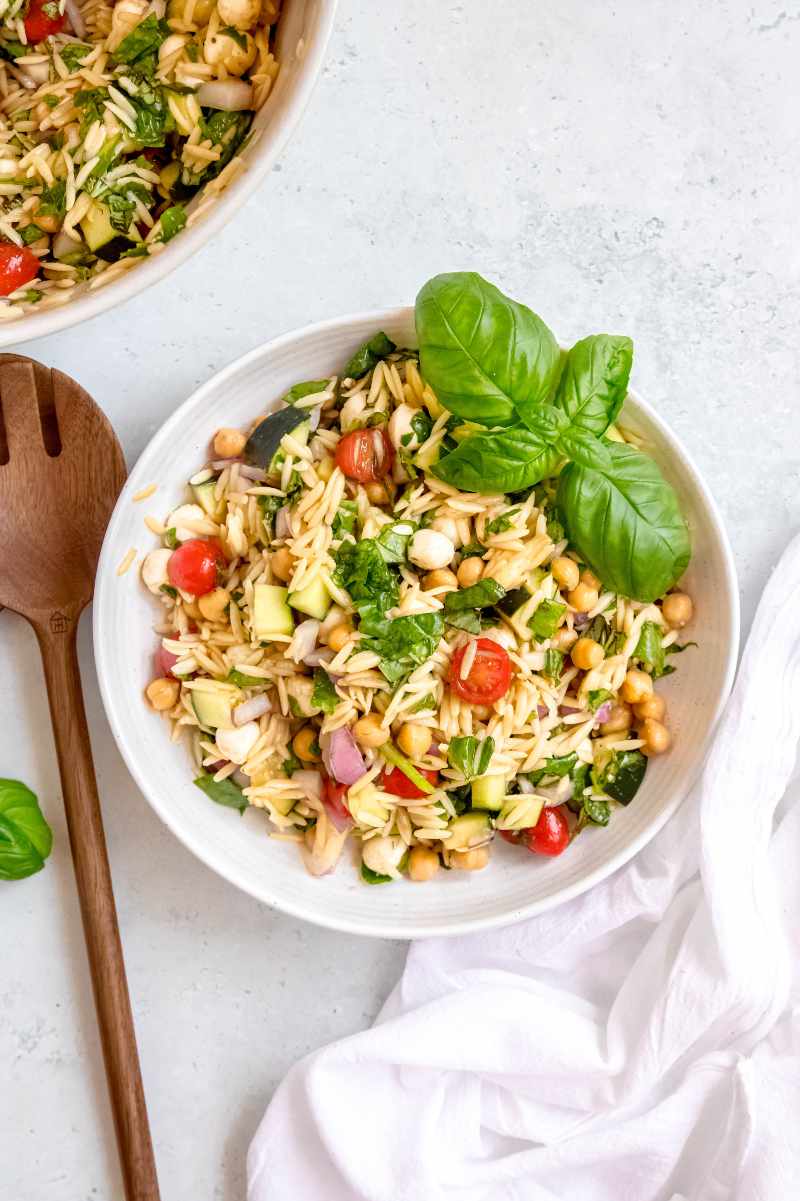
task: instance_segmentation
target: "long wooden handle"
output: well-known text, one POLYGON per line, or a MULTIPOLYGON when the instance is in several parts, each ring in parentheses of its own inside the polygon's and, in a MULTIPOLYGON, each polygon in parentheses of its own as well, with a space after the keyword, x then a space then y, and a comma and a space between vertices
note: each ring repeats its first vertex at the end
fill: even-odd
POLYGON ((123 958, 80 680, 76 646, 76 619, 55 614, 48 624, 35 627, 42 654, 82 917, 127 1201, 159 1201, 159 1192, 123 958))

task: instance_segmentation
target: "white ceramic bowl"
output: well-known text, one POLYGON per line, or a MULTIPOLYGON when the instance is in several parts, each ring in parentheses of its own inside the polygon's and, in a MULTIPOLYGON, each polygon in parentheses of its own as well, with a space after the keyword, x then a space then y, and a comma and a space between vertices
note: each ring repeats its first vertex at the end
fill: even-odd
POLYGON ((16 320, 0 323, 0 349, 52 334, 105 312, 162 279, 209 241, 233 216, 260 184, 279 156, 303 113, 321 70, 336 11, 337 0, 292 0, 283 6, 276 36, 276 56, 280 64, 279 74, 267 101, 255 116, 252 128, 260 134, 242 153, 248 168, 220 196, 204 217, 173 240, 155 257, 139 262, 115 281, 93 291, 83 292, 62 307, 31 314, 16 320))
POLYGON ((156 542, 142 524, 148 511, 161 519, 183 494, 185 481, 207 460, 209 441, 219 426, 244 426, 299 380, 335 374, 357 346, 379 328, 403 345, 414 344, 413 309, 402 308, 334 320, 282 336, 242 357, 199 389, 160 429, 135 466, 111 519, 100 560, 94 608, 95 655, 105 709, 122 755, 150 804, 182 842, 214 870, 252 895, 288 913, 343 931, 387 937, 414 937, 463 932, 517 921, 584 891, 630 859, 677 809, 698 773, 710 735, 732 683, 739 637, 738 588, 730 548, 715 504, 683 447, 646 403, 631 393, 624 410, 624 424, 640 434, 679 493, 692 528, 694 555, 686 580, 699 614, 691 633, 701 644, 681 657, 679 672, 664 682, 674 739, 672 752, 650 763, 645 783, 633 804, 614 813, 609 827, 586 830, 561 858, 540 860, 496 839, 489 868, 479 873, 442 873, 429 885, 364 886, 347 854, 333 875, 317 880, 306 874, 296 847, 267 837, 265 815, 253 810, 243 816, 210 803, 193 784, 188 749, 169 742, 165 725, 144 703, 143 692, 152 675, 156 607, 134 570, 119 578, 115 571, 130 545, 149 549, 156 542), (132 494, 156 481, 160 490, 144 503, 132 504, 132 494))

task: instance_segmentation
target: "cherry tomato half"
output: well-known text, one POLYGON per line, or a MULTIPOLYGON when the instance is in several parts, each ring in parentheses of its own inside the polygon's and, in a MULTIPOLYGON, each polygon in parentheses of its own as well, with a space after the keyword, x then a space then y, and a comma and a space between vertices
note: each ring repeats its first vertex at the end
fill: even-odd
POLYGON ((385 477, 391 469, 395 454, 393 446, 386 432, 381 429, 373 428, 352 431, 342 437, 336 447, 335 456, 336 464, 347 477, 361 483, 378 481, 385 477))
POLYGON ((194 596, 201 596, 213 590, 217 585, 220 571, 227 561, 219 543, 215 540, 192 539, 182 543, 174 552, 166 565, 170 582, 175 587, 194 596))
POLYGON ((0 295, 6 296, 33 280, 38 275, 40 268, 40 262, 37 256, 27 247, 19 247, 9 242, 0 242, 0 295))
POLYGON ((42 41, 46 38, 61 31, 66 23, 66 16, 59 12, 57 0, 31 0, 28 12, 24 19, 24 26, 28 42, 33 45, 42 41))
POLYGON ((520 829, 514 829, 510 830, 499 830, 500 835, 504 840, 513 844, 518 844, 522 841, 524 831, 520 829))
POLYGON ((323 780, 322 797, 323 803, 330 812, 332 817, 341 821, 347 821, 351 819, 351 814, 345 803, 344 799, 348 791, 348 786, 338 783, 326 775, 323 780))
POLYGON ((460 698, 471 704, 490 704, 498 700, 507 692, 511 682, 512 668, 511 661, 505 649, 492 639, 478 638, 475 656, 466 678, 461 679, 461 668, 469 643, 457 650, 453 657, 450 670, 449 682, 452 689, 460 698))
MULTIPOLYGON (((385 790, 396 796, 406 799, 418 799, 427 795, 411 780, 400 769, 395 767, 388 771, 384 771, 382 778, 382 785, 385 790)), ((438 773, 432 769, 416 768, 434 787, 438 781, 438 773)))
POLYGON ((567 820, 560 807, 544 807, 536 826, 523 830, 524 842, 528 850, 534 853, 551 856, 556 856, 562 853, 568 844, 569 840, 569 828, 567 820))

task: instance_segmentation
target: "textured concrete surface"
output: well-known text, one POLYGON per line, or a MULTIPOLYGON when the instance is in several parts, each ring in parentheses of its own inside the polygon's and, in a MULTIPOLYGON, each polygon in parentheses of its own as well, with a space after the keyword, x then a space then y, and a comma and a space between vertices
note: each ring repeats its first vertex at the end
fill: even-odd
MULTIPOLYGON (((132 462, 168 412, 208 375, 254 345, 286 329, 339 313, 410 300, 421 282, 439 269, 476 268, 540 311, 564 338, 604 328, 634 336, 636 383, 687 442, 726 515, 740 571, 746 621, 774 560, 800 517, 798 410, 798 135, 800 8, 783 0, 651 1, 506 3, 343 0, 327 66, 309 112, 277 171, 219 239, 163 284, 102 319, 29 347, 33 354, 77 376, 109 411, 132 462)), ((126 774, 108 733, 96 692, 87 627, 83 629, 84 677, 165 1200, 242 1199, 245 1147, 280 1075, 304 1052, 368 1023, 401 966, 404 948, 324 933, 270 912, 232 890, 191 857, 157 821, 126 774)), ((4 1201, 119 1201, 119 1187, 40 670, 32 636, 15 617, 0 614, 0 676, 5 682, 0 730, 0 774, 22 777, 38 791, 58 839, 48 870, 28 882, 1 885, 0 1024, 0 1198, 4 1201)))

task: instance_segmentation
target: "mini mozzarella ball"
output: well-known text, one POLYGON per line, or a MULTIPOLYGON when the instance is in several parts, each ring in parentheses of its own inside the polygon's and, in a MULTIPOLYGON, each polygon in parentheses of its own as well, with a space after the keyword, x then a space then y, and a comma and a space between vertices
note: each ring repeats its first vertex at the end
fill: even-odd
POLYGON ((667 727, 657 720, 648 718, 642 724, 639 733, 644 744, 641 749, 646 756, 656 756, 667 751, 671 744, 671 736, 667 727))
POLYGON ((217 588, 199 597, 197 603, 200 614, 208 621, 216 622, 222 619, 230 600, 229 594, 225 588, 217 588))
POLYGON ((226 26, 232 26, 240 30, 246 30, 256 25, 260 14, 261 0, 219 0, 217 5, 221 23, 226 26))
POLYGON ((168 570, 167 566, 172 554, 171 550, 163 548, 150 552, 144 559, 141 569, 141 577, 146 587, 154 594, 159 594, 163 585, 169 585, 168 570))
POLYGON ((222 757, 238 765, 245 763, 260 734, 260 728, 257 722, 251 721, 241 726, 230 729, 221 729, 217 731, 215 742, 222 757))
POLYGON ((155 711, 165 711, 171 709, 177 702, 180 689, 180 684, 176 679, 160 678, 152 681, 146 690, 146 697, 155 711))
POLYGON ((580 579, 580 572, 577 564, 571 559, 565 556, 558 556, 552 561, 551 572, 557 584, 562 588, 571 591, 577 587, 580 579))
POLYGON ((666 704, 665 699, 654 692, 633 706, 633 711, 636 717, 641 720, 648 719, 654 719, 661 722, 664 717, 666 712, 666 704))
POLYGON ((406 845, 401 837, 380 836, 364 841, 362 848, 362 860, 369 869, 378 874, 387 875, 395 872, 407 849, 406 845))
POLYGON ((458 586, 457 575, 450 570, 445 568, 427 572, 422 578, 421 585, 423 590, 430 591, 442 589, 457 590, 458 586))
POLYGON ((416 532, 411 540, 408 555, 409 559, 420 568, 427 571, 448 567, 455 553, 455 547, 453 541, 446 535, 436 530, 430 529, 421 529, 416 532))
POLYGON ((402 402, 393 412, 388 423, 388 432, 390 439, 397 450, 413 450, 418 447, 419 441, 412 425, 413 419, 418 410, 402 402))
POLYGON ((677 592, 668 595, 664 600, 662 606, 663 617, 669 626, 677 629, 682 628, 692 620, 693 614, 693 601, 687 594, 677 592))
POLYGON ((579 582, 577 586, 567 594, 567 599, 572 608, 579 612, 587 612, 593 609, 597 605, 599 598, 599 594, 598 590, 583 583, 579 582))
POLYGON ((220 458, 234 458, 240 456, 246 444, 247 439, 240 430, 231 428, 222 428, 215 434, 213 445, 214 453, 220 458))
POLYGON ((339 416, 339 423, 343 434, 359 426, 366 409, 366 397, 363 392, 350 397, 342 406, 339 416))
POLYGON ((273 574, 276 578, 282 582, 287 582, 291 577, 294 570, 294 559, 287 547, 283 547, 273 553, 270 559, 270 567, 273 574))
POLYGON ((185 523, 203 521, 207 518, 204 511, 198 504, 184 504, 172 511, 166 520, 165 525, 167 529, 174 529, 177 540, 181 542, 199 537, 197 532, 185 523))
POLYGON ((474 585, 480 580, 483 570, 484 564, 482 559, 479 556, 473 555, 461 561, 457 573, 457 581, 460 587, 466 588, 474 585))
POLYGON ((637 669, 630 669, 626 674, 620 692, 623 700, 630 704, 638 704, 650 695, 653 691, 653 685, 651 677, 646 673, 637 669))
POLYGON ((214 34, 208 33, 204 41, 203 55, 206 63, 211 66, 223 66, 231 76, 241 76, 254 62, 256 55, 256 43, 249 33, 239 32, 239 39, 244 41, 244 45, 240 45, 238 40, 221 30, 214 34))
POLYGON ((451 516, 437 516, 430 524, 429 528, 443 534, 453 542, 454 546, 458 547, 460 540, 457 522, 451 516))
POLYGON ((318 762, 321 756, 317 746, 317 731, 311 726, 305 726, 293 737, 292 747, 297 757, 305 762, 318 762))
POLYGON ((343 649, 350 637, 352 631, 349 625, 343 623, 336 626, 327 633, 327 644, 335 654, 343 649))
POLYGON ((608 717, 600 726, 600 731, 603 736, 628 730, 631 726, 633 717, 631 709, 625 702, 612 704, 608 717))
POLYGON ((432 849, 418 845, 411 850, 408 863, 408 876, 412 881, 423 882, 432 878, 438 872, 440 865, 439 855, 432 849))
POLYGON ((379 747, 389 741, 390 733, 388 728, 384 727, 380 715, 372 713, 362 717, 356 721, 353 727, 353 735, 362 746, 369 748, 379 747))
POLYGON ((429 728, 419 723, 409 722, 403 725, 397 738, 397 743, 401 751, 411 759, 416 760, 423 758, 430 748, 432 740, 432 735, 429 728))
POLYGON ((581 670, 588 671, 598 667, 603 662, 604 654, 602 646, 591 638, 583 637, 577 640, 571 651, 571 657, 574 665, 581 670))
POLYGON ((472 871, 481 870, 487 866, 489 859, 489 846, 481 846, 464 851, 451 853, 450 860, 450 867, 459 870, 472 871))

